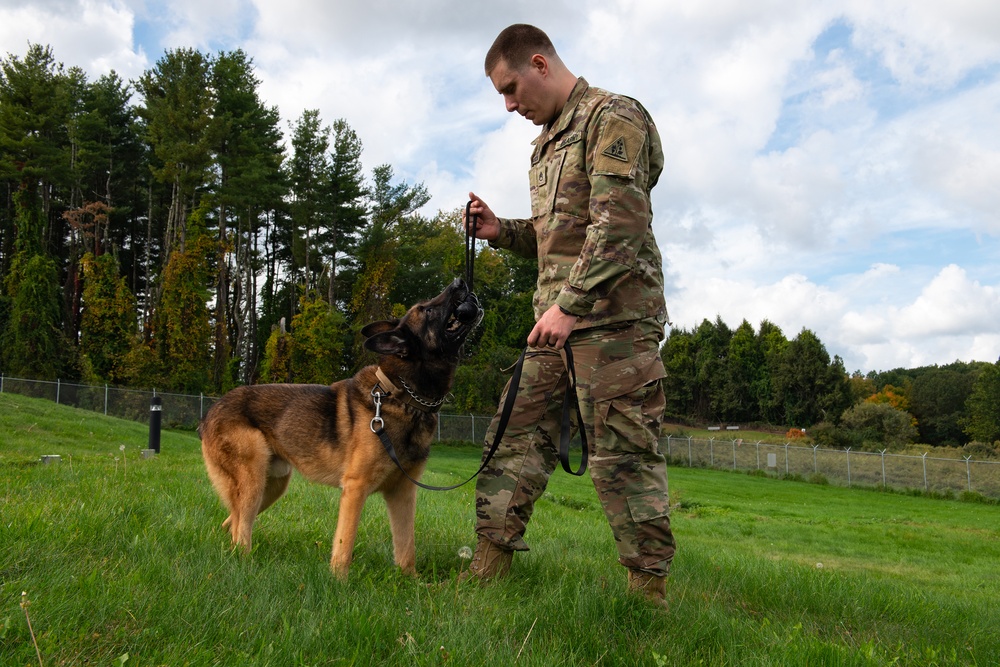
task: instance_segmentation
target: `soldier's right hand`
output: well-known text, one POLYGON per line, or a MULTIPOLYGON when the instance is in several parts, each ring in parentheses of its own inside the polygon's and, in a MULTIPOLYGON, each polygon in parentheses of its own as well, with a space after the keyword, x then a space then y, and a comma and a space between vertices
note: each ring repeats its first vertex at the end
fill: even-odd
MULTIPOLYGON (((474 235, 475 238, 491 241, 496 239, 499 234, 499 222, 496 216, 485 202, 472 192, 470 192, 469 197, 471 204, 468 208, 469 215, 475 220, 475 230, 471 229, 470 220, 464 220, 467 230, 474 235)), ((463 211, 463 218, 465 218, 465 211, 463 211)))

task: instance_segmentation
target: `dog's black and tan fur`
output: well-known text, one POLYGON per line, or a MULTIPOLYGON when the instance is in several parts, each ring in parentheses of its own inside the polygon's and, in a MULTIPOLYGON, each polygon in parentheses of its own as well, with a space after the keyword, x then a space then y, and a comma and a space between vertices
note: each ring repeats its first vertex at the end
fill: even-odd
POLYGON ((368 496, 376 492, 383 494, 389 515, 396 564, 406 573, 415 573, 415 540, 414 529, 416 489, 391 460, 371 427, 374 411, 373 389, 378 385, 382 397, 381 416, 402 465, 410 476, 418 480, 424 469, 437 423, 436 405, 450 390, 464 341, 483 313, 464 282, 458 279, 434 299, 413 306, 402 319, 372 323, 362 329, 366 347, 379 355, 378 365, 362 368, 355 376, 330 385, 263 385, 239 387, 228 393, 210 409, 200 427, 203 454, 210 479, 231 513, 222 525, 230 530, 234 544, 249 552, 254 519, 286 491, 294 467, 310 480, 342 488, 337 526, 333 540, 331 570, 342 579, 348 575, 361 511, 368 496))

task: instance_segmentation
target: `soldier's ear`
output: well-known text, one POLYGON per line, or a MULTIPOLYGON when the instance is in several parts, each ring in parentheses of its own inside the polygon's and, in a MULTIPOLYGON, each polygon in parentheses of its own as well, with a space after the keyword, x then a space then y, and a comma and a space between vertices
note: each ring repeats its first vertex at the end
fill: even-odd
POLYGON ((396 328, 378 332, 366 339, 364 344, 365 348, 381 355, 392 355, 402 357, 406 357, 410 352, 410 346, 407 340, 400 330, 396 328))

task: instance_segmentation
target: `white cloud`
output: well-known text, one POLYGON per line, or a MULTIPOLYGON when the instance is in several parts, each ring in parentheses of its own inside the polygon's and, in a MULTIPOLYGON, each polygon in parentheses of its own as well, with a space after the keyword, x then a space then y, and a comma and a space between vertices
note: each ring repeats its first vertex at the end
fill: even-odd
POLYGON ((855 0, 847 4, 848 16, 856 29, 855 42, 859 47, 878 54, 894 77, 903 84, 924 87, 945 87, 955 84, 972 69, 1000 58, 1000 7, 997 3, 962 0, 944 3, 933 0, 889 0, 877 3, 855 0))
POLYGON ((964 269, 954 265, 948 265, 925 288, 916 301, 899 310, 895 326, 897 336, 912 339, 920 339, 938 336, 970 336, 995 332, 1000 318, 1000 288, 982 285, 977 281, 969 279, 964 269))
POLYGON ((136 77, 149 65, 144 53, 132 49, 133 12, 121 3, 101 2, 97 0, 49 0, 45 2, 27 3, 16 2, 0 4, 0 53, 24 58, 30 43, 52 46, 55 60, 68 66, 79 66, 93 79, 114 70, 125 79, 136 77))
POLYGON ((174 48, 181 46, 213 51, 215 46, 221 42, 228 42, 241 38, 243 29, 255 18, 253 5, 247 0, 213 0, 209 3, 202 0, 172 0, 168 3, 156 3, 162 10, 163 16, 149 16, 148 20, 166 24, 161 44, 165 48, 174 48))

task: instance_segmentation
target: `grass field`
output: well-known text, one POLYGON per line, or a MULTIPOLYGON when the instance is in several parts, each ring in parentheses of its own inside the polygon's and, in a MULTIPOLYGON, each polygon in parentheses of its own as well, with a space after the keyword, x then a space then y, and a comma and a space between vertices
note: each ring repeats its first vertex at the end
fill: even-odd
MULTIPOLYGON (((157 459, 139 459, 148 437, 144 426, 14 395, 0 393, 0 666, 27 665, 47 665, 796 665, 1000 665, 1000 510, 994 506, 800 483, 702 469, 671 469, 673 524, 680 545, 668 589, 671 610, 662 612, 624 593, 624 574, 589 480, 556 474, 526 536, 533 550, 516 558, 509 577, 491 585, 457 584, 461 546, 473 546, 473 485, 445 493, 419 492, 417 526, 419 580, 395 572, 383 503, 375 496, 365 509, 349 583, 336 582, 327 571, 338 491, 294 478, 287 496, 259 518, 249 558, 232 553, 220 524, 226 514, 208 483, 194 433, 165 432, 157 459), (44 453, 63 456, 59 464, 38 464, 44 453)), ((437 485, 459 481, 475 469, 479 454, 472 448, 438 447, 424 480, 437 485)))

